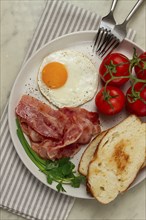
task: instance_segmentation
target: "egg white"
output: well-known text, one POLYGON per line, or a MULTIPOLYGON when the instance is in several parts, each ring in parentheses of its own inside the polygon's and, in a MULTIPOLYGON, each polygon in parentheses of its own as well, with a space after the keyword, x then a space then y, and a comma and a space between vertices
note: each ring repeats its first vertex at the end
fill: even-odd
POLYGON ((45 57, 40 67, 38 75, 38 85, 41 92, 52 104, 60 108, 61 107, 74 107, 79 106, 85 103, 93 98, 97 90, 98 84, 98 74, 96 68, 87 56, 80 52, 71 50, 60 50, 62 51, 57 51, 45 57), (66 82, 62 87, 55 89, 48 88, 42 79, 42 71, 45 66, 49 63, 51 63, 52 62, 58 62, 64 64, 65 68, 66 68, 68 73, 68 77, 66 82))

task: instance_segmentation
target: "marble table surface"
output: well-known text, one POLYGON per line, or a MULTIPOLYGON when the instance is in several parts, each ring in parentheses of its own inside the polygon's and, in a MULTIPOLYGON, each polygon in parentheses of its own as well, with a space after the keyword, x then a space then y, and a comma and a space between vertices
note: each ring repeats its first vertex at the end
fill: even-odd
MULTIPOLYGON (((14 81, 19 71, 37 25, 45 5, 45 0, 1 0, 1 69, 0 94, 1 102, 0 110, 2 115, 2 113, 6 104, 14 81)), ((94 200, 90 200, 76 199, 75 203, 68 217, 68 220, 80 220, 82 219, 87 220, 98 219, 133 220, 131 219, 141 220, 146 219, 146 197, 145 180, 132 189, 120 196, 113 202, 108 205, 102 205, 94 200)), ((129 23, 129 27, 130 27, 136 30, 137 34, 134 41, 141 47, 146 50, 146 1, 141 8, 132 19, 129 23)), ((65 0, 86 9, 96 12, 101 15, 106 15, 110 7, 111 0, 65 0)), ((115 18, 119 23, 123 20, 134 4, 137 0, 119 0, 115 13, 115 18)), ((13 214, 1 209, 0 216, 0 220, 20 220, 24 218, 13 214)))

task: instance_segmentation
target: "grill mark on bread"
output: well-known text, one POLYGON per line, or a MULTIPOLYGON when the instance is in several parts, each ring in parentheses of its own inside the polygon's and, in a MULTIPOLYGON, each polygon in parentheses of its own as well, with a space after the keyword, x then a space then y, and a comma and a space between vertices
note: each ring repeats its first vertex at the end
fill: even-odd
POLYGON ((123 171, 125 169, 129 162, 129 155, 125 152, 126 144, 127 146, 127 141, 123 140, 122 140, 115 146, 115 150, 113 154, 113 157, 112 157, 116 163, 117 167, 119 171, 123 171))

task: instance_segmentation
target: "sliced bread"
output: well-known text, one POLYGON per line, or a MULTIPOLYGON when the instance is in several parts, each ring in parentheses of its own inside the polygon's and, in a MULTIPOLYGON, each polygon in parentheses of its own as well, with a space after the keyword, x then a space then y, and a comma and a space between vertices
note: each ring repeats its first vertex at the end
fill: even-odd
POLYGON ((145 125, 141 123, 141 122, 135 115, 131 115, 120 123, 114 127, 109 130, 105 135, 100 142, 97 150, 95 151, 94 156, 89 165, 88 170, 87 181, 87 185, 88 189, 95 198, 102 203, 106 204, 110 202, 116 198, 118 194, 126 190, 133 181, 139 171, 143 165, 145 160, 145 125))
POLYGON ((143 125, 145 128, 145 160, 143 165, 142 168, 146 167, 146 123, 142 123, 145 125, 143 125))
POLYGON ((79 163, 78 169, 79 173, 85 176, 87 176, 88 168, 90 162, 98 146, 98 145, 106 133, 108 131, 104 131, 102 132, 92 140, 90 144, 88 145, 86 149, 83 153, 79 163))

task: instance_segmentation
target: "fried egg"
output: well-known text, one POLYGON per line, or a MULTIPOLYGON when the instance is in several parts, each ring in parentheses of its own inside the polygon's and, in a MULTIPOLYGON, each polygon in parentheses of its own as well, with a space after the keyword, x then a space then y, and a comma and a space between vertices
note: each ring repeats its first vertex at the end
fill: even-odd
POLYGON ((38 85, 41 92, 52 104, 58 107, 75 107, 83 104, 92 99, 95 94, 97 90, 98 82, 98 76, 96 68, 87 56, 80 52, 72 50, 61 50, 53 53, 44 58, 39 70, 38 77, 38 85))

